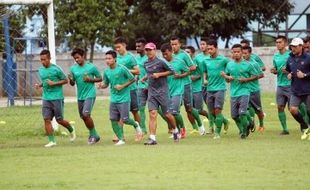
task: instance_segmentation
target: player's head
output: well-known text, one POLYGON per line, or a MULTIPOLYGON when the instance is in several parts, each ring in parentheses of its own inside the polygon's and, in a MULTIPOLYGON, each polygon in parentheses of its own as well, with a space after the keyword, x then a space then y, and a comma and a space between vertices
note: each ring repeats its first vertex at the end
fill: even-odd
POLYGON ((243 47, 246 46, 250 46, 250 41, 246 39, 244 39, 240 41, 240 45, 243 47))
POLYGON ((173 36, 172 38, 171 36, 170 43, 171 47, 172 47, 173 52, 177 53, 181 48, 181 43, 179 37, 175 36, 173 36))
POLYGON ((48 50, 42 50, 40 53, 40 61, 44 67, 49 67, 51 58, 50 51, 48 50))
POLYGON ((144 54, 145 52, 145 50, 144 50, 146 42, 145 38, 139 38, 135 41, 136 51, 138 54, 144 54))
POLYGON ((217 54, 218 45, 216 40, 212 39, 209 39, 207 42, 207 50, 211 57, 215 57, 217 54))
POLYGON ((200 50, 205 53, 207 53, 207 43, 208 39, 206 37, 202 37, 200 41, 200 50))
POLYGON ((108 66, 111 66, 115 64, 116 62, 117 53, 113 50, 110 50, 106 52, 105 55, 105 61, 108 66))
POLYGON ((240 61, 242 58, 242 45, 240 44, 234 44, 231 49, 232 51, 232 58, 236 61, 240 61))
POLYGON ((252 48, 249 46, 245 46, 243 47, 242 48, 242 55, 245 60, 250 60, 251 52, 252 54, 252 48))
POLYGON ((126 48, 127 42, 125 38, 121 37, 117 37, 114 41, 114 47, 117 52, 122 55, 126 53, 126 48))
POLYGON ((161 49, 162 55, 167 61, 171 61, 173 58, 173 53, 171 44, 167 43, 166 43, 162 45, 160 49, 161 49))
POLYGON ((300 38, 296 38, 292 39, 292 40, 290 44, 290 48, 293 54, 296 55, 300 55, 302 53, 303 49, 303 40, 300 38))
POLYGON ((287 39, 286 37, 282 35, 278 35, 276 38, 275 42, 276 44, 276 46, 279 51, 285 49, 287 45, 287 39))
POLYGON ((310 53, 310 36, 308 36, 303 39, 304 45, 303 44, 304 51, 310 53))
POLYGON ((192 46, 186 46, 185 51, 189 54, 191 58, 193 58, 195 54, 195 48, 192 46))
POLYGON ((79 64, 80 65, 84 64, 85 60, 85 51, 83 49, 79 48, 74 48, 71 54, 72 57, 74 58, 75 62, 79 64))
POLYGON ((156 57, 156 45, 154 43, 150 42, 146 44, 145 47, 146 54, 148 57, 148 58, 152 60, 153 59, 156 57))

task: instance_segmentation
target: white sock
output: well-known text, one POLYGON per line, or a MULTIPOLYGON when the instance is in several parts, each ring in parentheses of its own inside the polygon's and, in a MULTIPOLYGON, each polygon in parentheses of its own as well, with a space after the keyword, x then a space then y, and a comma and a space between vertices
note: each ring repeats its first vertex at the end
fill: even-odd
POLYGON ((150 135, 149 138, 155 141, 156 141, 156 135, 150 135))
POLYGON ((178 133, 178 131, 179 133, 178 128, 175 128, 173 133, 178 133))

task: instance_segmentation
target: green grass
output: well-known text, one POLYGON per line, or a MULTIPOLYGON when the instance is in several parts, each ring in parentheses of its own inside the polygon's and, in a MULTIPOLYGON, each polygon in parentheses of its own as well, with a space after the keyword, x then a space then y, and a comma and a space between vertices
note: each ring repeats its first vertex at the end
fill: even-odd
MULTIPOLYGON (((0 189, 309 189, 307 179, 310 173, 308 163, 310 155, 309 146, 310 141, 300 141, 299 126, 287 112, 288 124, 291 134, 287 136, 279 136, 280 131, 280 125, 278 121, 276 107, 269 104, 275 99, 272 94, 263 94, 264 111, 268 114, 265 121, 266 131, 262 134, 254 133, 246 140, 239 140, 236 127, 232 121, 228 135, 222 135, 221 140, 213 140, 211 136, 190 136, 179 143, 174 143, 168 137, 166 126, 159 118, 158 133, 158 146, 148 147, 134 141, 134 130, 129 126, 125 126, 126 145, 121 147, 115 147, 111 141, 113 135, 108 117, 108 101, 97 101, 93 113, 93 117, 102 139, 98 145, 88 146, 86 142, 88 134, 86 129, 78 116, 76 104, 65 103, 65 117, 76 122, 78 140, 73 143, 69 143, 66 137, 57 136, 57 147, 50 149, 42 148, 48 140, 44 135, 40 106, 28 107, 0 108, 0 120, 5 120, 6 124, 0 124, 0 189)), ((229 102, 227 98, 224 114, 229 118, 229 102)), ((190 128, 187 119, 185 119, 188 128, 190 128)))

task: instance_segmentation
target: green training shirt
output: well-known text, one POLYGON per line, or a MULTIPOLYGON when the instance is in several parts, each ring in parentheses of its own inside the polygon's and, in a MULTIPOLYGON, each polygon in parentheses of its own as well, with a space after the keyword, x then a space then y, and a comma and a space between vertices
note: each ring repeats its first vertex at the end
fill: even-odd
MULTIPOLYGON (((174 75, 169 75, 168 77, 168 81, 169 93, 170 97, 179 95, 183 95, 184 91, 184 82, 183 78, 177 78, 179 79, 174 78, 174 75)), ((189 71, 189 69, 186 65, 185 62, 179 59, 175 58, 172 58, 174 59, 170 62, 167 63, 171 65, 171 66, 175 72, 175 73, 180 74, 184 73, 189 71)))
POLYGON ((47 68, 43 66, 42 65, 39 69, 39 75, 42 82, 43 88, 42 100, 53 100, 64 99, 63 90, 63 89, 62 85, 53 86, 49 86, 47 83, 48 79, 49 80, 56 82, 66 79, 66 76, 60 67, 54 64, 52 64, 47 68))
POLYGON ((130 87, 123 88, 123 89, 119 91, 114 88, 114 86, 119 84, 121 85, 133 79, 134 79, 134 77, 127 68, 122 65, 117 64, 115 68, 114 69, 108 68, 104 71, 103 75, 103 79, 105 84, 110 85, 110 101, 113 103, 121 103, 130 102, 131 99, 130 94, 130 87))
MULTIPOLYGON (((254 75, 258 76, 262 74, 263 74, 263 72, 260 66, 257 62, 253 60, 249 60, 248 62, 247 60, 248 64, 251 64, 254 70, 254 73, 257 73, 254 75)), ((260 91, 260 86, 258 78, 257 80, 255 80, 248 82, 248 87, 249 85, 250 92, 255 92, 260 91)))
POLYGON ((137 55, 136 57, 137 63, 139 67, 140 71, 138 85, 139 90, 140 89, 149 87, 148 86, 148 85, 147 81, 141 82, 140 80, 146 76, 146 71, 144 65, 144 64, 148 59, 149 58, 145 55, 143 56, 137 55))
POLYGON ((226 83, 225 79, 221 76, 221 72, 224 71, 225 71, 226 66, 229 61, 229 59, 222 55, 217 55, 217 57, 213 58, 210 56, 204 60, 203 69, 204 67, 204 72, 208 73, 207 74, 208 85, 207 86, 207 91, 213 91, 226 90, 226 83))
MULTIPOLYGON (((132 53, 128 52, 127 51, 125 55, 122 55, 118 54, 116 60, 117 63, 124 66, 129 70, 131 70, 136 66, 138 65, 137 61, 135 57, 132 53)), ((130 85, 130 90, 134 90, 137 89, 137 85, 138 84, 134 83, 130 85)))
POLYGON ((248 78, 256 74, 255 70, 251 64, 244 60, 242 60, 242 61, 238 63, 234 61, 230 61, 227 65, 226 70, 225 68, 225 73, 233 77, 234 79, 235 80, 231 81, 230 89, 230 93, 231 97, 237 97, 246 95, 250 95, 250 91, 248 82, 246 83, 240 83, 239 80, 241 78, 248 78))
POLYGON ((251 55, 250 59, 252 59, 257 62, 260 66, 261 68, 265 67, 265 65, 261 59, 257 54, 251 53, 251 55))
MULTIPOLYGON (((189 68, 194 65, 193 61, 189 55, 188 53, 181 49, 178 52, 173 54, 175 58, 179 59, 185 62, 186 66, 189 68)), ((186 76, 188 77, 184 77, 184 85, 190 84, 191 82, 190 76, 186 76)))
POLYGON ((73 79, 76 83, 77 87, 77 96, 78 100, 84 100, 88 98, 92 98, 96 97, 96 88, 94 83, 92 82, 85 82, 83 78, 86 76, 90 77, 91 79, 96 78, 101 78, 100 73, 96 66, 93 64, 89 62, 87 62, 82 66, 78 65, 80 64, 75 64, 72 66, 71 66, 70 70, 72 74, 73 79))
POLYGON ((288 49, 286 52, 282 54, 279 52, 275 53, 273 57, 273 65, 274 67, 277 71, 277 86, 282 86, 280 87, 289 86, 291 85, 291 80, 288 79, 286 74, 282 72, 282 69, 286 67, 287 60, 289 57, 290 52, 288 49))
POLYGON ((197 67, 197 69, 191 74, 194 75, 200 75, 200 79, 193 81, 192 82, 192 88, 193 92, 198 92, 202 91, 202 86, 207 86, 202 82, 204 82, 203 79, 204 76, 203 75, 204 68, 203 63, 204 65, 204 60, 211 56, 207 55, 206 55, 202 52, 195 56, 193 60, 197 67))

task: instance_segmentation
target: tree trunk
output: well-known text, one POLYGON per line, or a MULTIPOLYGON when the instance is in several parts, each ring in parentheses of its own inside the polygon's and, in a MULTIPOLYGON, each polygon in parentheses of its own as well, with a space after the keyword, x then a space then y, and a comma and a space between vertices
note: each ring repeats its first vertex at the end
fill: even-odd
POLYGON ((95 41, 96 40, 92 41, 90 45, 91 45, 90 52, 90 57, 89 61, 92 62, 93 62, 94 53, 95 41))
POLYGON ((226 39, 225 48, 229 48, 229 45, 230 37, 229 37, 226 39))
POLYGON ((197 37, 196 36, 194 37, 195 41, 196 44, 198 49, 200 49, 200 47, 197 37))

